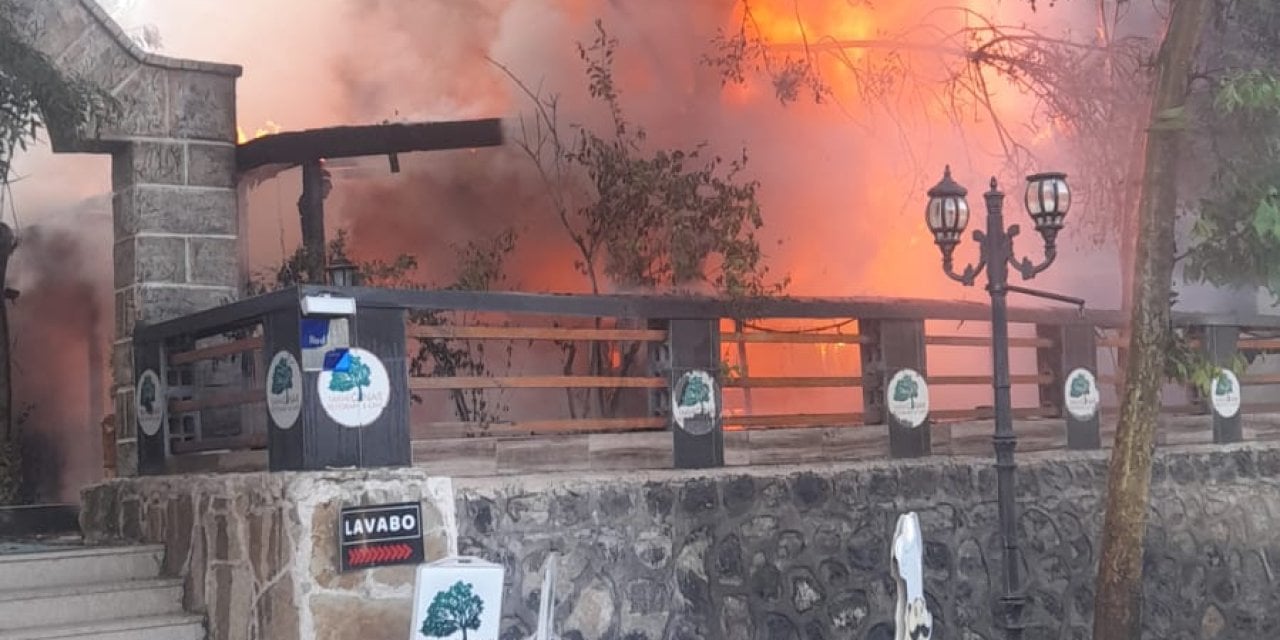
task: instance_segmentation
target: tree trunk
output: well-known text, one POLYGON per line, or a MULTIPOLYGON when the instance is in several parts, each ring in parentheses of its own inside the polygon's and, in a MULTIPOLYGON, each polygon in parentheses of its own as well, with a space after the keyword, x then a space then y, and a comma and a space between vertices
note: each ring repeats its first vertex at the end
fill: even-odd
MULTIPOLYGON (((20 497, 20 490, 23 474, 21 455, 22 450, 13 416, 12 405, 11 348, 7 311, 8 298, 0 294, 0 505, 18 504, 20 497)), ((0 293, 4 292, 9 259, 16 245, 16 240, 13 230, 6 224, 0 222, 0 293)))
POLYGON ((1157 81, 1146 145, 1146 157, 1138 217, 1139 230, 1134 267, 1134 297, 1124 392, 1115 446, 1110 459, 1103 531, 1095 601, 1094 640, 1132 640, 1140 636, 1143 553, 1155 428, 1159 412, 1165 353, 1170 331, 1169 296, 1172 278, 1179 156, 1186 126, 1185 107, 1191 68, 1207 12, 1208 0, 1175 0, 1167 29, 1156 64, 1157 81))

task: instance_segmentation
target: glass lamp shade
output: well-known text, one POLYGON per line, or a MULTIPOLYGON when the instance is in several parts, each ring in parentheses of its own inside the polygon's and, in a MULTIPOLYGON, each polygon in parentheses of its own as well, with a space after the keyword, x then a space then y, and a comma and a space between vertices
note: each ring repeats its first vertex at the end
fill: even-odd
POLYGON ((968 190, 952 180, 949 165, 941 181, 928 192, 929 200, 926 210, 926 224, 934 236, 936 244, 943 247, 952 246, 958 243, 969 219, 969 207, 965 198, 968 190))
POLYGON ((1043 234, 1047 232, 1055 233, 1063 228, 1065 217, 1070 208, 1071 196, 1066 180, 1067 176, 1063 173, 1042 173, 1028 176, 1025 203, 1029 214, 1033 220, 1037 230, 1043 234))
POLYGON ((355 265, 343 259, 339 259, 329 265, 327 269, 329 280, 329 284, 333 286, 346 287, 356 286, 358 277, 358 271, 355 265))

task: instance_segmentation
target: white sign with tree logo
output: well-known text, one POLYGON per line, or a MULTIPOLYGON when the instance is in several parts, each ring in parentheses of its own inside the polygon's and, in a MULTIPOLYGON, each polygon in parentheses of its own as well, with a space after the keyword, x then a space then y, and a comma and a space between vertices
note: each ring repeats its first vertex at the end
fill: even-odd
POLYGON ((1233 418, 1238 414, 1242 400, 1239 379, 1233 371, 1226 369, 1221 369, 1218 376, 1214 378, 1211 387, 1211 402, 1214 412, 1224 418, 1233 418))
POLYGON ((672 399, 672 417, 678 427, 692 435, 703 435, 710 432, 714 429, 717 414, 716 399, 716 382, 707 371, 689 371, 682 375, 677 384, 672 399))
POLYGON ((922 375, 911 369, 902 369, 892 376, 886 390, 886 403, 889 413, 902 424, 915 429, 922 425, 928 417, 929 409, 929 396, 927 383, 922 375))
POLYGON ((1088 369, 1078 368, 1071 371, 1067 378, 1064 391, 1064 401, 1065 407, 1069 414, 1076 419, 1083 421, 1090 420, 1096 416, 1100 400, 1100 395, 1095 376, 1088 369))
POLYGON ((135 391, 135 412, 139 428, 146 436, 154 436, 159 433, 165 417, 167 401, 159 375, 153 370, 149 369, 140 374, 135 391))
POLYGON ((338 424, 355 428, 367 426, 378 419, 389 402, 390 386, 387 370, 376 355, 364 349, 353 348, 342 357, 333 369, 322 371, 317 378, 318 393, 323 409, 338 424))
POLYGON ((302 403, 302 373, 297 359, 287 350, 282 350, 274 356, 268 369, 267 382, 267 404, 269 413, 276 426, 282 429, 289 429, 294 426, 300 414, 302 403))

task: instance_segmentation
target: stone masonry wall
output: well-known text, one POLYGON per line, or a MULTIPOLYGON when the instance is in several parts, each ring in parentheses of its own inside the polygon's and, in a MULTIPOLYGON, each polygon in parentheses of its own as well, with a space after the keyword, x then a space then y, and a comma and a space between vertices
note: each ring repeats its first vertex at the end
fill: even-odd
POLYGON ((89 543, 124 540, 166 544, 165 573, 186 578, 186 607, 207 614, 210 640, 348 640, 352 638, 404 638, 408 630, 413 583, 413 567, 388 568, 342 574, 338 572, 337 523, 342 505, 421 501, 427 560, 446 557, 455 545, 451 482, 410 470, 302 474, 270 473, 153 477, 114 480, 84 491, 81 524, 89 543))
MULTIPOLYGON (((994 473, 989 460, 933 459, 920 462, 638 474, 584 477, 546 476, 456 481, 460 552, 503 562, 508 571, 503 639, 527 638, 534 628, 544 563, 549 551, 559 551, 557 626, 565 640, 646 640, 671 639, 748 640, 892 639, 893 586, 889 578, 888 547, 897 515, 910 509, 919 512, 926 542, 926 588, 939 640, 993 640, 1004 636, 993 628, 992 604, 1002 588, 994 473)), ((1271 563, 1280 553, 1280 449, 1273 445, 1167 451, 1157 456, 1146 565, 1144 635, 1149 640, 1280 638, 1280 590, 1271 563)), ((1106 466, 1103 454, 1058 453, 1022 456, 1019 472, 1020 529, 1031 603, 1026 612, 1027 639, 1081 640, 1089 638, 1106 466)))
POLYGON ((85 80, 112 95, 120 104, 119 116, 82 131, 49 131, 55 151, 110 153, 113 157, 114 266, 116 329, 113 356, 113 382, 120 474, 131 476, 136 467, 136 426, 132 408, 134 382, 132 336, 136 322, 152 323, 221 304, 237 297, 241 285, 235 151, 236 85, 240 67, 162 57, 140 50, 93 0, 5 0, 17 10, 17 28, 66 75, 85 80))

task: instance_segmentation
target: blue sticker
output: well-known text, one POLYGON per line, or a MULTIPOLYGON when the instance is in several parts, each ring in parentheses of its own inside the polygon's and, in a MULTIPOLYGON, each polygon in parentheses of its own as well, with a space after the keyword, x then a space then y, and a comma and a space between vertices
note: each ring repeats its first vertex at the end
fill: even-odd
POLYGON ((305 349, 322 347, 326 345, 329 333, 329 320, 324 318, 303 318, 301 321, 301 346, 305 349))
POLYGON ((326 352, 324 358, 323 369, 329 371, 346 372, 350 370, 350 357, 348 349, 337 349, 326 352))

